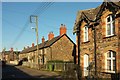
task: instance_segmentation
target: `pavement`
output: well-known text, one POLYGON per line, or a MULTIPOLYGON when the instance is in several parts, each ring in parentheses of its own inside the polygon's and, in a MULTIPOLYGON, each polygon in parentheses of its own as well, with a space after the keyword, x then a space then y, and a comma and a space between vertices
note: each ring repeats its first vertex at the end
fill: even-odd
POLYGON ((2 79, 0 80, 62 80, 60 75, 58 73, 49 71, 43 71, 29 68, 21 66, 10 65, 10 64, 2 68, 2 79))

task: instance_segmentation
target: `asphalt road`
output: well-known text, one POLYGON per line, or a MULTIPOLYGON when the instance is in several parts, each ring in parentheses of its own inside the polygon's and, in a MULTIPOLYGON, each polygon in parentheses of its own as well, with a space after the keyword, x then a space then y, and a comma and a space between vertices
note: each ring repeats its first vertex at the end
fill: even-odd
POLYGON ((2 68, 2 80, 62 80, 58 73, 47 71, 42 71, 38 70, 25 67, 21 66, 7 65, 7 66, 2 68))

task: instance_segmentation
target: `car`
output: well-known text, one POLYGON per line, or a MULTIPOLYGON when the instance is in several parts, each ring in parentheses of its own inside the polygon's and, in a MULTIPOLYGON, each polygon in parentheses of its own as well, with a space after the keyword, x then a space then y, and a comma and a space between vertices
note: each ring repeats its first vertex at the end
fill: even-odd
POLYGON ((23 60, 20 60, 18 63, 18 65, 22 65, 23 64, 23 60))
POLYGON ((23 63, 23 61, 28 61, 28 59, 26 58, 21 59, 18 63, 18 65, 22 65, 23 63))

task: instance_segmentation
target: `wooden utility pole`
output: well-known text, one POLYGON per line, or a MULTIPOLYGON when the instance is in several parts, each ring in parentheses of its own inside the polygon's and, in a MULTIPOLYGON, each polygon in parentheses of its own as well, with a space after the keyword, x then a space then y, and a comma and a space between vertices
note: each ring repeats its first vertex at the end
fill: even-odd
POLYGON ((36 35, 37 48, 37 54, 35 56, 36 60, 36 64, 38 65, 36 65, 38 68, 39 70, 39 53, 38 40, 38 16, 32 15, 30 17, 30 22, 33 23, 37 24, 36 25, 36 28, 32 28, 35 29, 36 35), (35 19, 35 21, 36 22, 32 21, 32 17, 36 18, 35 19))

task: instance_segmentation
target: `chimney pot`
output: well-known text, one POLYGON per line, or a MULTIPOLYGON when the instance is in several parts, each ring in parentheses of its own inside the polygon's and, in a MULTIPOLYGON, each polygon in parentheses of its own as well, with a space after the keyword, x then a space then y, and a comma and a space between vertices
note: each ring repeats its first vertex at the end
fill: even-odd
POLYGON ((43 35, 42 39, 42 43, 45 42, 45 39, 43 35))
POLYGON ((34 43, 32 43, 32 47, 34 47, 34 43))
POLYGON ((67 31, 66 26, 66 25, 61 24, 60 31, 60 36, 64 34, 66 34, 67 31))
POLYGON ((10 51, 13 51, 13 49, 12 47, 10 51))

